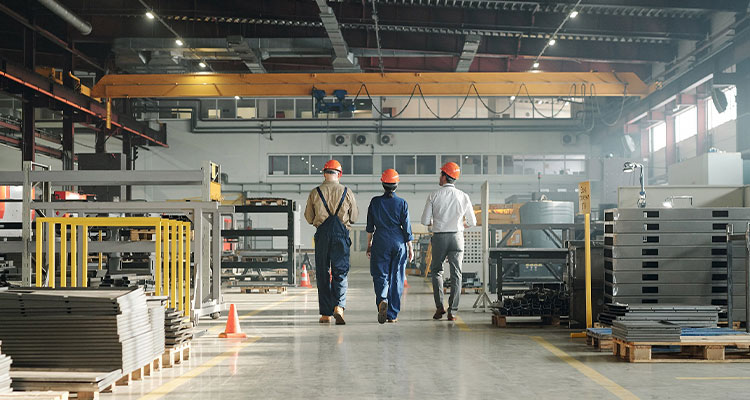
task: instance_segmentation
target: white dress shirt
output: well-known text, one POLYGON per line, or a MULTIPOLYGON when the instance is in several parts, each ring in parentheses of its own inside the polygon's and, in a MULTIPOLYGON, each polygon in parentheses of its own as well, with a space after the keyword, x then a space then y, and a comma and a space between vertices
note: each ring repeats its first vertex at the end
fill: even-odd
POLYGON ((454 184, 445 184, 439 189, 428 196, 421 220, 422 224, 427 225, 432 225, 432 232, 460 232, 464 231, 464 221, 469 227, 476 226, 477 221, 473 210, 473 206, 469 196, 462 191, 456 188, 454 184))

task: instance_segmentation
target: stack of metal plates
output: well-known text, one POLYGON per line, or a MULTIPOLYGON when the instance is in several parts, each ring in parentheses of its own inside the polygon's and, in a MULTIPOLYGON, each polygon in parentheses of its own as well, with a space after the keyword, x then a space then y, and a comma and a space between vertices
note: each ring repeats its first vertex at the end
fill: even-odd
MULTIPOLYGON (((0 394, 7 393, 11 391, 10 369, 12 361, 11 358, 5 355, 0 352, 0 394)), ((3 349, 0 347, 0 351, 3 349)))
MULTIPOLYGON (((728 302, 728 283, 726 227, 731 224, 736 231, 744 231, 750 218, 750 208, 648 209, 613 209, 605 211, 605 245, 604 249, 605 277, 605 301, 635 304, 678 304, 726 306, 728 302)), ((743 243, 732 244, 733 315, 736 319, 745 320, 745 251, 743 243)))
POLYGON ((192 333, 190 327, 190 323, 186 321, 181 312, 176 310, 173 308, 167 308, 165 315, 165 324, 166 346, 168 348, 176 347, 192 338, 192 333))
POLYGON ((148 306, 149 320, 152 334, 153 346, 153 354, 162 354, 165 350, 165 310, 164 299, 153 296, 148 298, 148 306))
POLYGON ((628 342, 680 342, 681 330, 679 325, 661 321, 615 321, 612 330, 612 337, 628 342))
POLYGON ((155 354, 154 337, 150 323, 145 293, 141 288, 119 289, 40 289, 11 289, 0 293, 0 338, 3 342, 3 351, 12 357, 15 368, 80 369, 99 371, 111 371, 120 369, 124 373, 128 373, 147 364, 161 354, 155 354))
POLYGON ((668 322, 681 327, 702 328, 711 328, 716 327, 719 321, 719 315, 720 307, 716 306, 667 305, 636 304, 632 305, 615 303, 609 303, 604 305, 604 310, 599 316, 599 321, 608 325, 614 325, 615 322, 641 322, 645 321, 668 322))

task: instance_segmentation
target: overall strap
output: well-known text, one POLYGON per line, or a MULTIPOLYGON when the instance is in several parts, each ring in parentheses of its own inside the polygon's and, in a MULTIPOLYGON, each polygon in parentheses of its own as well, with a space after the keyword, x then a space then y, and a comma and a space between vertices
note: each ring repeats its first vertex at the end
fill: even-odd
POLYGON ((331 212, 325 199, 320 189, 320 187, 316 187, 316 189, 323 204, 325 208, 329 215, 330 217, 331 213, 331 212))
POLYGON ((348 188, 345 187, 342 197, 337 207, 335 215, 338 216, 338 214, 343 204, 347 194, 348 188))

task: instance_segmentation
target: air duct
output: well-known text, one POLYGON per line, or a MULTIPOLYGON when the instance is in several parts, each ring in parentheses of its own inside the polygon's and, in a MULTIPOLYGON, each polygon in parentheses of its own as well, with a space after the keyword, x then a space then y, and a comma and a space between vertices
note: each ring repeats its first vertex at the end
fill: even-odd
POLYGON ((81 34, 86 35, 90 34, 92 30, 91 24, 83 20, 64 6, 55 0, 38 0, 41 4, 60 17, 79 31, 81 34))

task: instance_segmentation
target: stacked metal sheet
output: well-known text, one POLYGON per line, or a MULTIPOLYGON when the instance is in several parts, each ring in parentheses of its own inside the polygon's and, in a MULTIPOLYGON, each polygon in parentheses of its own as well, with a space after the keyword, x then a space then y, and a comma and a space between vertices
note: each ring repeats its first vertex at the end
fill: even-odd
MULTIPOLYGON (((10 369, 12 362, 11 358, 1 353, 3 347, 0 347, 0 395, 11 391, 10 369)), ((3 344, 0 342, 0 346, 3 344)))
POLYGON ((169 348, 176 347, 192 338, 192 334, 189 322, 185 320, 181 313, 173 308, 167 308, 165 315, 165 323, 166 347, 169 348))
POLYGON ((727 224, 732 225, 736 231, 744 231, 750 218, 750 208, 648 209, 613 209, 605 211, 605 301, 633 304, 677 304, 726 306, 728 302, 728 284, 727 253, 732 250, 734 261, 732 265, 733 295, 733 316, 737 319, 745 320, 745 250, 743 244, 737 243, 728 249, 726 235, 727 224))
POLYGON ((12 357, 16 368, 81 369, 97 371, 107 371, 120 370, 124 373, 128 373, 147 364, 161 354, 155 354, 154 335, 150 323, 145 293, 141 288, 119 289, 36 289, 11 289, 0 293, 0 338, 3 342, 3 351, 12 357))
POLYGON ((149 320, 152 334, 153 346, 153 354, 156 355, 164 353, 165 349, 165 312, 164 299, 155 297, 151 298, 148 298, 148 306, 149 320))
POLYGON ((703 328, 711 328, 716 327, 719 321, 720 306, 663 305, 636 304, 632 305, 615 303, 609 303, 604 305, 604 310, 599 315, 599 322, 609 325, 613 325, 617 322, 644 322, 651 321, 672 323, 680 327, 703 328))
POLYGON ((679 325, 661 321, 615 321, 612 330, 612 337, 628 342, 680 342, 681 330, 679 325))

